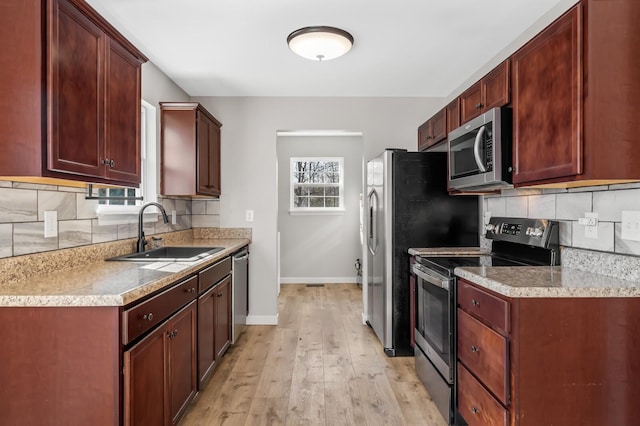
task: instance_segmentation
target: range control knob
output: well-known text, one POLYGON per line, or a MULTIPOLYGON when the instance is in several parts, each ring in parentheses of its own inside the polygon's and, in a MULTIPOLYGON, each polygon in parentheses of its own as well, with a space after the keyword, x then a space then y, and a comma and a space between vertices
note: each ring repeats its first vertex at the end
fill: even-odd
POLYGON ((526 234, 527 235, 538 238, 542 237, 543 233, 544 233, 543 229, 539 227, 536 227, 534 228, 531 227, 527 229, 526 234))
POLYGON ((497 228, 498 228, 495 224, 489 223, 490 224, 486 224, 485 229, 488 232, 497 232, 497 228))

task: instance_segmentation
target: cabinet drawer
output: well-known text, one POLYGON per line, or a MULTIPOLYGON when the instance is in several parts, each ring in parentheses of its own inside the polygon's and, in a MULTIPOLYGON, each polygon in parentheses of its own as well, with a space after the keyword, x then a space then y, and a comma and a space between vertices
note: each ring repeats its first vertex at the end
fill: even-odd
POLYGON ((162 322, 166 319, 174 312, 196 298, 197 278, 198 277, 194 276, 137 305, 123 312, 123 344, 127 344, 162 322))
POLYGON ((501 425, 506 426, 509 418, 507 410, 494 398, 488 393, 481 383, 476 380, 464 366, 458 363, 458 397, 459 411, 466 421, 469 426, 474 426, 478 425, 485 426, 501 425))
POLYGON ((507 339, 458 308, 458 359, 483 382, 486 387, 502 402, 507 404, 509 395, 509 388, 508 344, 507 339))
POLYGON ((227 257, 219 262, 204 270, 199 273, 198 286, 198 293, 200 294, 205 291, 231 272, 232 263, 230 257, 227 257))
POLYGON ((491 294, 470 284, 462 279, 458 279, 457 289, 458 291, 458 305, 467 312, 478 318, 483 320, 496 329, 507 335, 510 330, 510 306, 509 302, 491 294))

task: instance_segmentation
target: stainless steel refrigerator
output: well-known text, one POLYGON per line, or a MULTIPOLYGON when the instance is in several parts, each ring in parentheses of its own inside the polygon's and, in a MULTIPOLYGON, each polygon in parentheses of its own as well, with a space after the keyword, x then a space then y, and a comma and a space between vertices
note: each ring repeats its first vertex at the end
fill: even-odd
POLYGON ((383 345, 385 353, 390 356, 413 355, 413 350, 410 345, 410 306, 409 261, 408 248, 413 247, 446 247, 479 246, 479 211, 478 196, 450 196, 447 190, 447 155, 442 152, 408 152, 404 150, 388 149, 367 164, 367 241, 368 263, 367 294, 367 314, 368 322, 383 345))

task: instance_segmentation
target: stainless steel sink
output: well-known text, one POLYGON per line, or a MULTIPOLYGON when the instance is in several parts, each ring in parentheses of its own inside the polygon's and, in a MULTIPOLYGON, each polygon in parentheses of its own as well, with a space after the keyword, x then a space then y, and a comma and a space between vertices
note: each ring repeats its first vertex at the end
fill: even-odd
POLYGON ((138 253, 134 253, 117 257, 105 259, 109 261, 129 261, 148 262, 153 261, 176 262, 190 262, 199 260, 224 249, 223 247, 173 247, 169 246, 150 250, 138 253))

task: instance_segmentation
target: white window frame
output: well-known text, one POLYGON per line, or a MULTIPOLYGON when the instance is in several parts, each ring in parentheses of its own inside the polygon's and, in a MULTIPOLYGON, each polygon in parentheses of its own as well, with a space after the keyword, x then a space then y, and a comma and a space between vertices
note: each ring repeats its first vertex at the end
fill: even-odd
POLYGON ((290 202, 289 213, 293 215, 298 214, 312 214, 316 215, 329 214, 343 214, 345 210, 344 203, 344 157, 291 157, 289 170, 290 190, 290 202), (339 190, 339 207, 297 207, 294 202, 295 196, 295 188, 301 184, 294 182, 295 165, 299 162, 337 162, 339 165, 339 183, 311 183, 301 185, 313 186, 338 186, 339 190))
MULTIPOLYGON (((136 200, 135 205, 111 205, 107 202, 106 204, 98 204, 97 213, 101 224, 107 224, 128 223, 137 222, 137 216, 142 205, 151 202, 157 202, 158 198, 157 181, 157 140, 156 135, 157 111, 155 106, 141 99, 141 135, 140 139, 141 143, 141 182, 139 187, 135 189, 135 197, 143 197, 143 200, 136 200)), ((145 210, 145 222, 149 220, 147 217, 148 212, 151 216, 159 211, 154 207, 145 210)))

